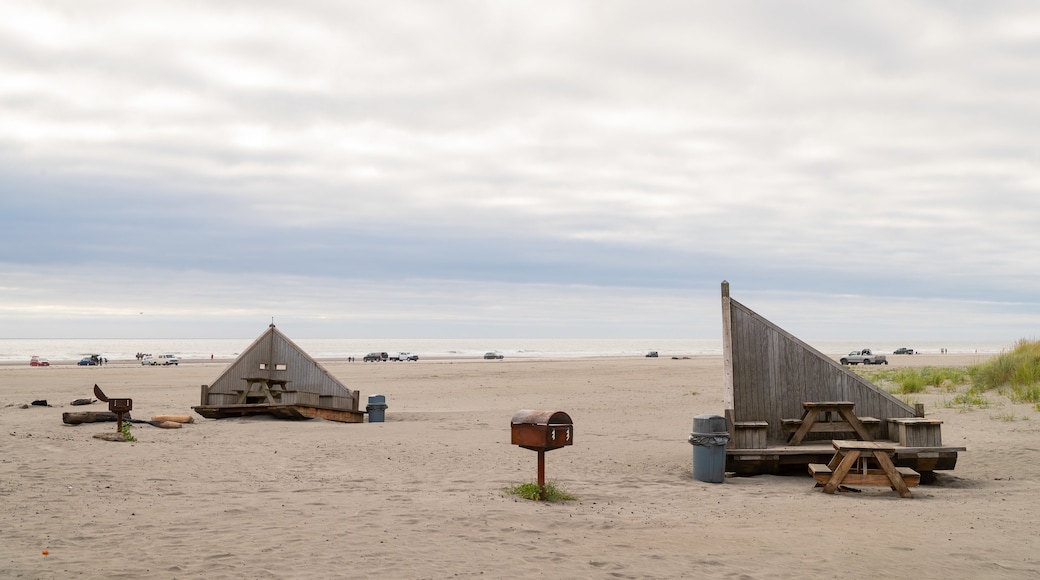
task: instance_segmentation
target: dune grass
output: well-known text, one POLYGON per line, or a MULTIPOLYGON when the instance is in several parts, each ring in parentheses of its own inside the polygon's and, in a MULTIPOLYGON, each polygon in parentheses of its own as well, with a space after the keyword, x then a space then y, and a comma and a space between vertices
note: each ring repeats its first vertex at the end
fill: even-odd
POLYGON ((862 372, 863 376, 893 394, 911 394, 925 392, 928 387, 940 388, 951 391, 968 381, 969 375, 965 369, 945 367, 924 367, 919 369, 913 368, 906 368, 886 370, 866 370, 862 372))
POLYGON ((986 362, 967 368, 974 388, 980 392, 995 390, 1007 396, 1012 402, 1040 404, 1040 341, 1023 339, 1018 341, 1011 351, 1002 353, 986 362))

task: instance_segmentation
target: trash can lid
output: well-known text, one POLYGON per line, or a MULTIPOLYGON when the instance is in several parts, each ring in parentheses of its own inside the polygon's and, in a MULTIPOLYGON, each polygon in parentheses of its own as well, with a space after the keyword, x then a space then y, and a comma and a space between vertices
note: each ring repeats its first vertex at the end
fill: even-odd
POLYGON ((703 414, 694 417, 693 424, 693 432, 698 433, 728 433, 728 425, 725 417, 711 414, 703 414))

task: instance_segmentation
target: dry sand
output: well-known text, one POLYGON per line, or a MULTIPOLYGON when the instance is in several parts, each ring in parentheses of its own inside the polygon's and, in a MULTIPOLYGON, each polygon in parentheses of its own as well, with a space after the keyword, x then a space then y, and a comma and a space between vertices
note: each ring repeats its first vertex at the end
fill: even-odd
MULTIPOLYGON (((863 493, 822 494, 807 476, 728 477, 723 485, 699 482, 691 478, 692 447, 686 442, 695 414, 722 413, 721 358, 700 356, 684 360, 632 358, 569 360, 440 361, 376 364, 329 362, 325 367, 363 395, 385 394, 389 407, 385 423, 288 422, 268 418, 202 419, 177 431, 134 425, 138 443, 110 443, 91 438, 115 424, 62 425, 62 411, 105 410, 103 404, 71 408, 69 401, 89 396, 95 382, 110 396, 134 398, 134 418, 187 413, 198 401, 200 384, 213 382, 225 366, 201 361, 170 368, 115 364, 103 368, 0 366, 0 578, 435 578, 458 577, 655 578, 916 577, 929 578, 1024 578, 1040 574, 1040 516, 1037 412, 991 394, 992 408, 963 412, 941 406, 947 393, 922 394, 928 416, 942 419, 944 442, 967 447, 954 472, 942 472, 936 484, 913 489, 914 499, 901 499, 889 489, 863 488, 863 493), (547 477, 580 499, 552 505, 515 499, 502 489, 536 478, 536 453, 509 445, 509 417, 523 407, 567 411, 575 422, 575 445, 547 454, 547 477), (54 407, 20 408, 35 399, 47 399, 54 407)), ((967 365, 983 356, 892 356, 893 365, 967 365)))

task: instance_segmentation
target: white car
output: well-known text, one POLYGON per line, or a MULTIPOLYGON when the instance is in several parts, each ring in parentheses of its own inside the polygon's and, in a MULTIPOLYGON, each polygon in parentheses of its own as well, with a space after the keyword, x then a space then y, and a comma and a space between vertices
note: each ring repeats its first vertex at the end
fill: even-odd
POLYGON ((412 353, 404 352, 399 353, 399 361, 418 361, 418 355, 412 353))
POLYGON ((171 354, 165 354, 152 357, 146 357, 142 358, 141 363, 143 365, 164 365, 162 366, 171 365, 179 365, 179 358, 171 354))

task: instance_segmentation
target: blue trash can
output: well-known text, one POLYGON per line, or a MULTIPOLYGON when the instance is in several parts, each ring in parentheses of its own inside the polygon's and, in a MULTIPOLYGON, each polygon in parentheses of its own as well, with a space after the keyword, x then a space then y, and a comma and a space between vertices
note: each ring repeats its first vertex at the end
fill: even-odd
POLYGON ((385 411, 388 407, 385 400, 385 396, 381 395, 372 395, 368 397, 368 403, 366 409, 370 423, 380 422, 384 422, 385 411))
POLYGON ((713 483, 723 483, 725 476, 725 468, 726 450, 729 440, 728 426, 725 417, 705 414, 696 416, 693 421, 693 431, 690 435, 689 441, 693 447, 693 478, 699 481, 713 483))

